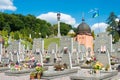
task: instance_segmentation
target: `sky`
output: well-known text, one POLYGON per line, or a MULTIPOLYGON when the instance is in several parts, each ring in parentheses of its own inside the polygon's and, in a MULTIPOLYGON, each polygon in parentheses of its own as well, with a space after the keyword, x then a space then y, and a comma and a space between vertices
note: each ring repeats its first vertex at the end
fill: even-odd
POLYGON ((11 14, 12 13, 27 15, 27 14, 31 14, 37 17, 38 18, 43 19, 51 23, 52 24, 56 24, 57 22, 57 17, 56 15, 58 12, 61 13, 61 22, 66 22, 64 23, 70 24, 74 27, 76 27, 82 22, 81 20, 83 16, 84 18, 86 23, 90 26, 93 31, 94 29, 96 33, 99 32, 104 32, 106 27, 109 25, 105 23, 107 22, 106 21, 112 11, 113 12, 119 17, 120 17, 120 8, 119 3, 120 5, 120 0, 0 0, 0 11, 3 12, 11 14), (90 11, 94 10, 96 9, 99 10, 99 16, 95 18, 92 18, 93 12, 90 11))

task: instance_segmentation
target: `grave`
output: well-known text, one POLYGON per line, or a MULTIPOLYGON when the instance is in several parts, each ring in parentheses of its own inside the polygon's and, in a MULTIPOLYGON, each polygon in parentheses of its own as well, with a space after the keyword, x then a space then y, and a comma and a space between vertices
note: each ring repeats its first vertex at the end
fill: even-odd
POLYGON ((112 70, 111 65, 110 55, 108 51, 105 52, 107 53, 96 53, 95 56, 98 61, 103 64, 104 68, 105 67, 109 66, 109 70, 112 70))
POLYGON ((41 38, 36 39, 36 37, 33 41, 33 46, 32 51, 36 61, 39 61, 43 66, 43 61, 44 47, 44 40, 41 38))
POLYGON ((120 59, 120 40, 118 43, 117 41, 114 45, 113 43, 113 54, 111 55, 115 56, 115 57, 120 59))
POLYGON ((69 49, 67 50, 70 51, 71 54, 73 51, 73 38, 71 38, 67 36, 62 36, 60 39, 60 51, 58 52, 62 53, 64 51, 64 47, 65 48, 69 49))
POLYGON ((84 59, 85 56, 86 58, 86 47, 85 46, 81 44, 79 47, 79 51, 80 49, 79 53, 79 57, 82 62, 84 59))
POLYGON ((44 52, 44 40, 41 38, 37 38, 36 40, 36 37, 33 41, 33 46, 32 51, 33 53, 40 52, 43 54, 44 52))
POLYGON ((58 46, 56 43, 51 43, 48 47, 47 54, 45 55, 49 57, 49 63, 46 64, 50 65, 53 65, 54 63, 54 59, 56 58, 57 60, 57 56, 58 46))
MULTIPOLYGON (((98 61, 103 64, 104 67, 108 67, 109 65, 109 70, 107 71, 100 71, 100 73, 98 74, 93 74, 89 73, 89 70, 88 72, 89 69, 83 69, 76 74, 75 74, 71 76, 70 77, 71 80, 106 80, 110 79, 114 76, 118 74, 119 73, 115 70, 112 70, 111 68, 110 53, 111 51, 112 53, 112 36, 108 36, 106 33, 102 33, 98 35, 95 41, 95 45, 94 49, 95 53, 95 56, 98 61)), ((90 51, 89 48, 88 51, 90 51)))
POLYGON ((106 67, 108 64, 110 66, 110 70, 111 70, 111 66, 110 55, 112 52, 112 46, 113 48, 112 43, 112 35, 108 35, 108 33, 104 32, 103 33, 99 33, 95 39, 94 48, 95 55, 98 61, 99 61, 106 67))
POLYGON ((61 71, 57 71, 53 70, 44 71, 43 74, 42 79, 47 79, 48 80, 53 79, 58 77, 67 76, 74 73, 77 73, 78 69, 76 68, 72 68, 71 55, 71 54, 68 50, 67 48, 66 50, 63 54, 61 60, 61 62, 57 64, 66 64, 68 68, 61 71))
POLYGON ((73 38, 68 37, 64 36, 62 38, 61 36, 60 43, 59 53, 60 57, 59 55, 59 61, 56 63, 59 65, 61 65, 65 63, 66 64, 68 68, 63 70, 64 71, 55 71, 54 69, 43 72, 42 80, 43 79, 52 79, 63 76, 69 75, 73 73, 75 73, 79 70, 75 68, 72 68, 71 55, 73 52, 73 38))
POLYGON ((75 64, 79 64, 79 58, 80 54, 79 56, 80 51, 79 50, 79 46, 80 46, 78 42, 74 41, 73 42, 73 53, 71 54, 72 58, 71 56, 72 60, 72 63, 75 64))
POLYGON ((113 46, 112 45, 112 35, 110 35, 106 32, 102 32, 104 33, 99 33, 95 39, 94 46, 94 52, 96 53, 100 52, 98 51, 105 52, 107 50, 108 50, 110 54, 112 51, 113 46))
POLYGON ((112 80, 112 77, 118 74, 118 72, 117 71, 107 72, 103 72, 95 74, 90 74, 88 69, 83 69, 77 73, 70 76, 70 80, 112 80))
POLYGON ((1 41, 0 43, 0 61, 1 63, 2 53, 2 46, 3 46, 1 41))
POLYGON ((2 64, 9 64, 9 58, 2 58, 1 60, 2 64))
POLYGON ((51 54, 57 53, 58 49, 58 45, 55 43, 51 43, 48 47, 48 51, 46 52, 51 53, 53 53, 51 54))
POLYGON ((13 61, 14 62, 15 62, 19 61, 17 62, 24 61, 25 47, 21 42, 21 40, 17 40, 12 42, 11 42, 7 48, 6 49, 8 55, 9 53, 9 59, 13 61))

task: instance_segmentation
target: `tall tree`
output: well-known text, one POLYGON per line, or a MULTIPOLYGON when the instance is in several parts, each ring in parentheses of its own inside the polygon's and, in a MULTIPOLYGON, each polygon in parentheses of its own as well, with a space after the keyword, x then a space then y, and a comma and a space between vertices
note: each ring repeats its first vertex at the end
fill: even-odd
POLYGON ((108 34, 111 34, 113 38, 113 43, 117 42, 119 39, 119 35, 117 31, 118 25, 118 23, 116 21, 117 16, 113 13, 115 12, 111 12, 110 15, 107 20, 107 24, 109 24, 109 25, 106 30, 110 33, 108 34))

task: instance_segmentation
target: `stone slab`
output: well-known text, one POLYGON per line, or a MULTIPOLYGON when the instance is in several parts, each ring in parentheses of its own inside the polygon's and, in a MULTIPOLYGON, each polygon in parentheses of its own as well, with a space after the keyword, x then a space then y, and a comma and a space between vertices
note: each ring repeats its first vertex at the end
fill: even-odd
POLYGON ((90 74, 88 71, 90 70, 86 69, 88 70, 82 70, 78 72, 78 73, 71 76, 70 77, 71 80, 108 80, 112 77, 118 74, 118 72, 116 71, 106 72, 102 72, 94 74, 90 74))
POLYGON ((46 80, 54 79, 58 77, 64 76, 70 74, 77 73, 78 69, 67 69, 63 71, 47 71, 43 72, 42 80, 43 79, 48 79, 46 80))

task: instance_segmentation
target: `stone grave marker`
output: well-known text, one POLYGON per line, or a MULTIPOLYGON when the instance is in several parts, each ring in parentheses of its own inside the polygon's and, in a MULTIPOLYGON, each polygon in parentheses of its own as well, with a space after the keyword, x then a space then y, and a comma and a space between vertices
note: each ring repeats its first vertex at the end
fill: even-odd
POLYGON ((33 46, 32 51, 33 53, 37 52, 41 52, 43 55, 44 51, 44 40, 41 38, 37 38, 36 40, 36 37, 33 41, 33 46))
POLYGON ((36 37, 33 42, 33 46, 32 51, 34 54, 33 54, 35 58, 35 60, 39 61, 43 66, 43 55, 41 54, 44 54, 44 40, 41 38, 36 39, 36 37))
POLYGON ((9 58, 2 58, 1 61, 3 64, 9 64, 9 58))
POLYGON ((112 35, 110 35, 106 32, 102 32, 104 33, 99 33, 95 39, 94 48, 94 52, 96 53, 100 51, 101 52, 105 52, 107 49, 111 54, 112 50, 112 35))
POLYGON ((1 63, 2 53, 2 46, 3 46, 1 42, 0 43, 0 61, 1 63))
POLYGON ((118 42, 116 42, 113 46, 113 51, 112 55, 114 56, 114 55, 118 58, 120 59, 120 41, 118 42))
POLYGON ((79 56, 80 60, 84 60, 84 57, 86 57, 86 51, 87 51, 85 46, 81 44, 80 43, 79 50, 79 56))
POLYGON ((112 70, 111 67, 110 54, 108 50, 104 53, 96 53, 95 55, 97 60, 102 63, 104 67, 105 67, 109 66, 110 68, 108 69, 112 70))
POLYGON ((71 54, 73 51, 73 38, 71 38, 67 36, 62 36, 60 40, 60 53, 64 52, 64 49, 67 48, 68 50, 68 52, 69 50, 71 54))
POLYGON ((55 43, 51 43, 48 47, 48 53, 53 53, 51 54, 56 53, 57 53, 58 49, 58 45, 55 43))
POLYGON ((108 64, 110 68, 111 71, 111 66, 110 55, 112 51, 112 46, 113 48, 112 43, 112 35, 108 35, 108 33, 104 32, 103 33, 99 33, 95 39, 94 48, 95 55, 98 61, 102 63, 104 66, 105 68, 108 64))
POLYGON ((62 63, 65 64, 63 63, 67 64, 68 68, 71 69, 72 67, 71 54, 67 49, 67 52, 65 53, 63 53, 62 58, 62 63))
POLYGON ((15 62, 18 61, 19 62, 24 60, 24 53, 25 55, 24 51, 25 53, 25 48, 23 44, 22 45, 21 40, 18 40, 11 42, 7 48, 7 50, 6 48, 8 55, 9 53, 9 59, 15 62))
POLYGON ((78 64, 79 62, 79 43, 75 41, 73 41, 73 53, 71 55, 73 65, 74 64, 78 64))

